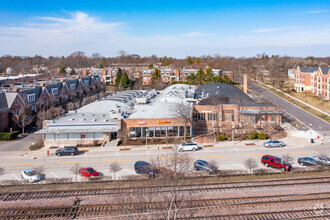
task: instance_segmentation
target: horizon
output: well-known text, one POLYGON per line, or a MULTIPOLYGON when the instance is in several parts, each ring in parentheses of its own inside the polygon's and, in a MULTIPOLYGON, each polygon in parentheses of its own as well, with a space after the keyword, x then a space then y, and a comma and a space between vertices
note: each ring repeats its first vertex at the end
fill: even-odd
POLYGON ((197 1, 169 1, 165 3, 154 3, 150 1, 137 2, 129 1, 124 5, 116 2, 101 1, 96 4, 76 0, 68 2, 61 0, 55 2, 19 1, 14 2, 5 0, 0 9, 3 18, 0 22, 0 56, 6 55, 31 57, 38 55, 45 57, 53 56, 55 57, 68 56, 75 51, 82 51, 88 56, 98 52, 105 57, 117 57, 120 50, 125 50, 129 54, 137 54, 143 57, 155 55, 160 58, 165 56, 180 59, 188 57, 213 56, 243 58, 249 58, 261 54, 297 57, 328 57, 330 49, 330 3, 326 1, 311 2, 306 0, 300 1, 238 1, 208 1, 201 4, 197 1))

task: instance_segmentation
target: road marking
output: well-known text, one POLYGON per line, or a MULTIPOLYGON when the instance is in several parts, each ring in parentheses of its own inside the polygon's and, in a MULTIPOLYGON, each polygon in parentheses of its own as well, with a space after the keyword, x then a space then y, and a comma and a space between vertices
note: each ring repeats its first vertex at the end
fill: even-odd
POLYGON ((61 178, 53 173, 53 172, 49 171, 51 174, 57 178, 61 178))
MULTIPOLYGON (((0 165, 0 167, 4 167, 23 166, 27 166, 42 165, 46 165, 65 164, 86 163, 99 163, 118 162, 133 161, 142 160, 146 160, 146 158, 137 158, 133 159, 123 159, 103 160, 81 161, 75 161, 55 162, 33 163, 23 164, 6 164, 0 165)), ((229 157, 227 158, 233 157, 252 156, 261 156, 266 154, 264 153, 258 153, 254 154, 250 154, 224 155, 201 156, 193 156, 190 158, 224 158, 229 157)), ((309 151, 293 152, 270 153, 265 153, 268 154, 280 155, 287 154, 293 154, 312 153, 317 153, 317 151, 313 150, 309 151)), ((171 158, 162 158, 160 159, 166 160, 173 159, 171 158)))
POLYGON ((13 176, 23 184, 25 183, 22 181, 22 180, 12 173, 12 177, 13 176))

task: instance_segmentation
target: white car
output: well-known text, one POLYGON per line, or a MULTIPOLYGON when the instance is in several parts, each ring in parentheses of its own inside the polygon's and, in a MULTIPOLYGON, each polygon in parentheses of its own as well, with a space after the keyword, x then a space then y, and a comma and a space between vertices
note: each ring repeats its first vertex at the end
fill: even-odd
POLYGON ((23 171, 22 170, 21 175, 22 179, 26 180, 31 183, 34 182, 40 181, 41 180, 41 176, 39 174, 38 175, 34 169, 28 169, 23 171))
POLYGON ((330 165, 330 158, 325 156, 313 156, 312 158, 318 162, 319 162, 323 165, 328 166, 330 165))
POLYGON ((181 152, 186 151, 196 151, 198 149, 198 145, 194 142, 186 142, 186 143, 178 145, 177 146, 177 150, 181 152))

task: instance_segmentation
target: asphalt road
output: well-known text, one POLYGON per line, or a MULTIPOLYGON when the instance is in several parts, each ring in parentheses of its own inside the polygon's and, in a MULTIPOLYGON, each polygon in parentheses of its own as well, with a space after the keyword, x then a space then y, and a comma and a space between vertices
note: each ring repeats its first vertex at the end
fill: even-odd
MULTIPOLYGON (((20 175, 21 171, 29 168, 41 166, 45 167, 45 172, 46 178, 74 178, 74 174, 70 170, 77 162, 83 167, 91 166, 98 171, 102 172, 106 176, 112 176, 108 166, 113 162, 118 162, 123 169, 119 171, 117 176, 136 175, 133 166, 136 161, 141 160, 149 160, 153 158, 157 158, 158 155, 165 160, 169 159, 169 154, 170 150, 154 150, 148 152, 141 150, 142 151, 110 152, 89 152, 81 155, 57 157, 53 154, 47 157, 36 159, 24 158, 0 160, 0 167, 5 168, 5 174, 0 176, 0 182, 4 180, 21 180, 20 175)), ((245 170, 244 161, 249 158, 255 159, 260 169, 265 167, 259 162, 262 155, 268 154, 280 157, 285 154, 290 154, 293 158, 293 167, 301 167, 296 162, 299 157, 320 155, 321 153, 330 155, 330 149, 324 145, 308 145, 303 146, 289 145, 283 148, 265 148, 261 145, 249 146, 227 146, 201 149, 195 152, 189 152, 186 154, 192 157, 191 170, 193 170, 193 161, 199 159, 203 159, 208 161, 215 160, 219 166, 219 169, 228 169, 245 170)))
POLYGON ((33 143, 35 143, 41 139, 42 139, 42 135, 41 134, 31 133, 21 139, 13 141, 6 141, 0 142, 0 154, 2 150, 3 151, 27 151, 32 144, 33 143))
POLYGON ((274 104, 282 108, 285 112, 294 117, 301 122, 306 126, 308 126, 312 123, 312 129, 317 132, 324 136, 326 136, 325 138, 329 139, 330 137, 330 124, 323 120, 304 110, 289 102, 265 88, 256 84, 251 81, 249 81, 249 85, 250 89, 254 90, 261 94, 267 99, 271 101, 274 104))

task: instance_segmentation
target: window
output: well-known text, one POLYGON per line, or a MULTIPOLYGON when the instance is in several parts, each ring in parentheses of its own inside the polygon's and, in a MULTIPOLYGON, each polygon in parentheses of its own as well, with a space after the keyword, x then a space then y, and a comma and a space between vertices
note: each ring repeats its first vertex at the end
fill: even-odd
POLYGON ((35 94, 28 94, 27 97, 28 102, 32 102, 35 101, 35 94))
POLYGON ((224 112, 224 121, 233 121, 234 119, 234 111, 232 110, 227 110, 225 111, 224 112))
POLYGON ((217 114, 215 113, 208 113, 208 120, 211 121, 216 121, 217 119, 217 114))
POLYGON ((70 90, 74 90, 75 88, 75 84, 70 84, 70 90))
POLYGON ((155 128, 153 127, 148 127, 148 134, 149 132, 148 137, 154 137, 154 132, 155 128))
POLYGON ((52 88, 52 94, 54 95, 58 95, 58 88, 52 88))
POLYGON ((89 81, 87 80, 84 81, 85 86, 89 86, 89 81))
POLYGON ((197 115, 197 121, 205 121, 205 113, 197 113, 196 117, 197 115))
POLYGON ((243 116, 243 122, 246 123, 255 123, 255 115, 250 115, 246 114, 244 115, 243 116))
POLYGON ((161 137, 166 137, 167 135, 167 128, 165 125, 164 127, 160 127, 161 131, 161 137))

